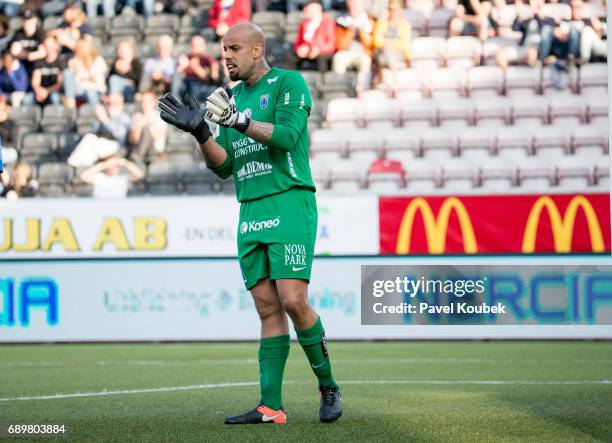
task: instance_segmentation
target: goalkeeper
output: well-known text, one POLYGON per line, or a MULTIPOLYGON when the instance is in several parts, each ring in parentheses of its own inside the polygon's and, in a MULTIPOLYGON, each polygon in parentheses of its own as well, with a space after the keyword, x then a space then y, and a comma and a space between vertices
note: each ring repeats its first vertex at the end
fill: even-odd
POLYGON ((192 95, 185 96, 186 107, 170 94, 159 100, 162 120, 194 135, 199 143, 207 166, 219 177, 226 178, 233 174, 238 199, 241 203, 237 237, 239 261, 246 287, 250 290, 262 324, 259 357, 261 401, 257 408, 241 415, 226 418, 225 424, 270 423, 286 423, 286 414, 282 407, 282 379, 290 345, 287 313, 291 319, 299 341, 318 380, 321 397, 319 415, 322 422, 336 421, 342 413, 341 396, 331 370, 324 330, 319 317, 309 304, 307 296, 317 229, 317 209, 308 159, 307 121, 313 102, 305 81, 298 72, 269 67, 265 60, 264 35, 256 25, 244 22, 231 28, 223 38, 224 58, 231 80, 242 80, 232 89, 219 87, 207 98, 205 114, 192 95), (218 136, 214 140, 204 118, 220 125, 218 136))

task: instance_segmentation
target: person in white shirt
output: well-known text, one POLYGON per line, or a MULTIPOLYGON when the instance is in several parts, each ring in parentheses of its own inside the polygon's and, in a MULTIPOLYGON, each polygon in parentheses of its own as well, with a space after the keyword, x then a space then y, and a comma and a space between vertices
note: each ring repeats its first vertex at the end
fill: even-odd
POLYGON ((81 173, 80 178, 83 182, 93 185, 93 196, 96 198, 126 198, 128 191, 129 183, 138 181, 144 178, 144 172, 135 164, 123 158, 115 157, 111 157, 85 170, 81 173))

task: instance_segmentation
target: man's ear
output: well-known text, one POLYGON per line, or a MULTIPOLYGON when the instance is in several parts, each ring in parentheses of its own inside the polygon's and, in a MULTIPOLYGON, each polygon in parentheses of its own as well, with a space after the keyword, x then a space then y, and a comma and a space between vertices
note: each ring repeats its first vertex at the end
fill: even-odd
POLYGON ((262 58, 263 56, 263 43, 256 43, 253 48, 253 54, 255 59, 262 58))

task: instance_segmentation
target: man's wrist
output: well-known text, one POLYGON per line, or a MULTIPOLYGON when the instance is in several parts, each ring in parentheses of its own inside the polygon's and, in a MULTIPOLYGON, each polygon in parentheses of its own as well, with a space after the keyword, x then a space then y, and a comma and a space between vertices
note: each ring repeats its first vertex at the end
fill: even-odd
POLYGON ((233 125, 234 129, 235 129, 242 133, 246 132, 249 126, 251 119, 245 114, 241 112, 238 114, 238 118, 235 124, 233 125))

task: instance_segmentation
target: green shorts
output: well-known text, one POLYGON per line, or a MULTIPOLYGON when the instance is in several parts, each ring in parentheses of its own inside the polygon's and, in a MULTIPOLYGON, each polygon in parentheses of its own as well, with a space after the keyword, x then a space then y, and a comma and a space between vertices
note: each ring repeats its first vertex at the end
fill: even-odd
POLYGON ((317 229, 317 209, 315 195, 310 189, 293 188, 287 191, 258 199, 241 203, 237 238, 239 260, 246 288, 250 289, 261 279, 301 279, 309 281, 310 277, 317 229))

